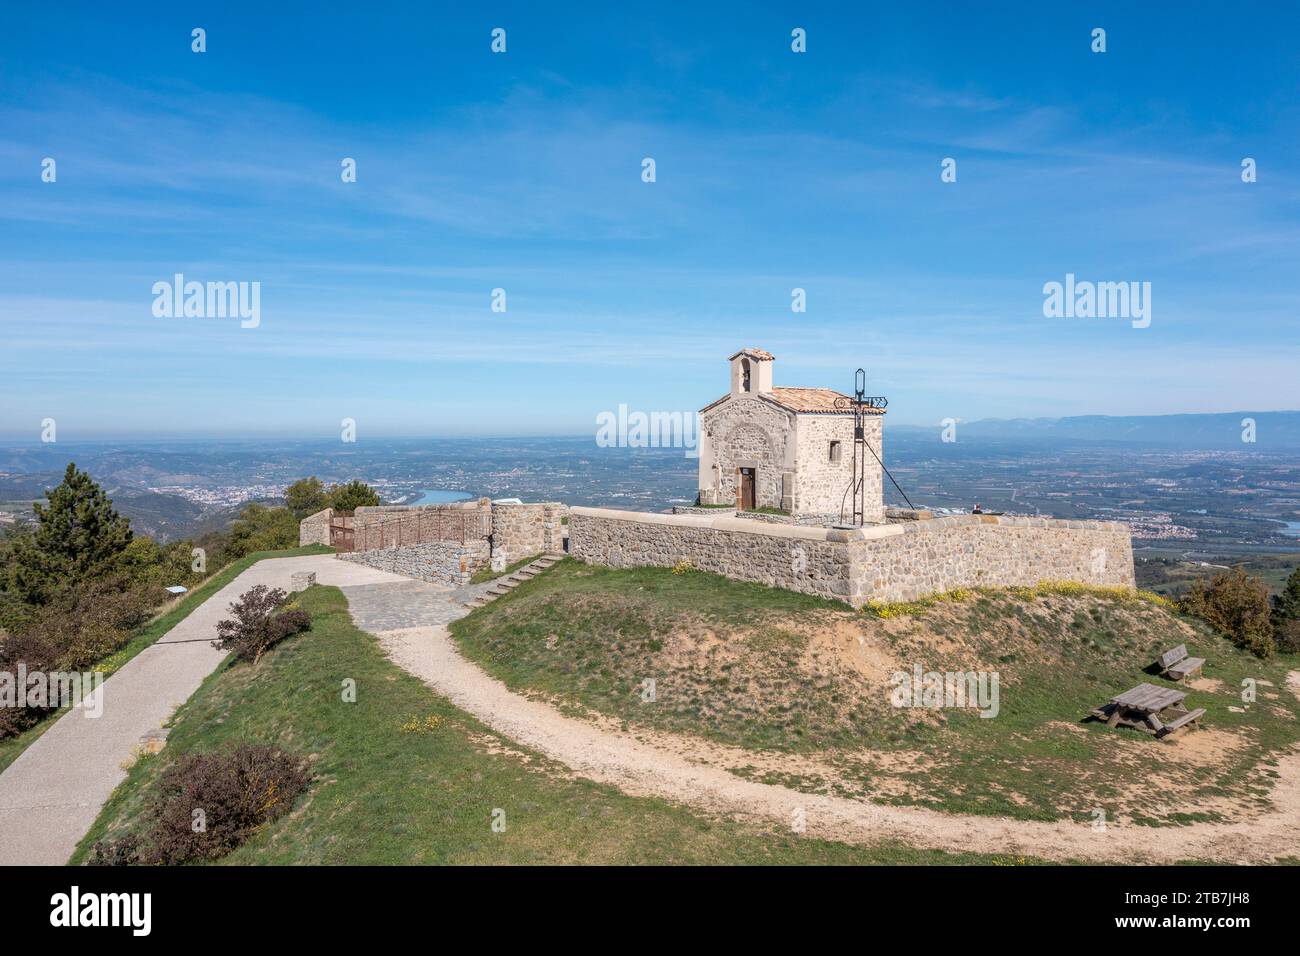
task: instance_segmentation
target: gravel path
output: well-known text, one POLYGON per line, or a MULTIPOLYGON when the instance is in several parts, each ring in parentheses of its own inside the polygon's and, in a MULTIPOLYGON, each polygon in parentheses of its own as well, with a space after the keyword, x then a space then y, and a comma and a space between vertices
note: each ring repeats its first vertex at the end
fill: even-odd
POLYGON ((614 786, 631 795, 663 798, 727 816, 792 826, 801 819, 806 835, 858 845, 892 839, 916 847, 1053 859, 1166 863, 1185 859, 1256 862, 1300 854, 1300 752, 1282 759, 1271 812, 1232 824, 1201 823, 1183 827, 1110 826, 1100 831, 1085 823, 1024 821, 997 817, 946 814, 922 808, 886 806, 852 799, 804 794, 784 787, 752 782, 692 757, 717 749, 702 745, 695 754, 682 753, 682 738, 643 733, 634 736, 603 725, 565 716, 547 704, 514 693, 461 656, 443 625, 388 631, 378 636, 391 659, 502 735, 564 764, 583 777, 614 786))
POLYGON ((0 775, 0 865, 57 865, 65 863, 117 785, 126 777, 125 769, 145 734, 158 731, 176 707, 185 701, 226 656, 210 646, 217 622, 226 616, 229 603, 258 583, 288 589, 293 571, 315 571, 321 584, 370 586, 397 581, 400 588, 408 579, 323 555, 263 560, 250 567, 191 613, 158 642, 140 653, 102 684, 103 715, 90 720, 82 708, 66 712, 0 775))

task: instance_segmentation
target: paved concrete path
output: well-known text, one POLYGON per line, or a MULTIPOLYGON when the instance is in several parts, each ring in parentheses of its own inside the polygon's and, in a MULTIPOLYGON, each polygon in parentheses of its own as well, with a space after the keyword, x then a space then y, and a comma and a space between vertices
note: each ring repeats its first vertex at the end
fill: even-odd
POLYGON ((399 589, 419 582, 324 555, 261 560, 197 608, 164 637, 131 660, 102 684, 103 710, 101 717, 90 719, 83 708, 66 712, 0 775, 0 865, 57 865, 65 863, 115 788, 126 778, 125 766, 145 735, 160 729, 176 707, 185 702, 226 656, 211 647, 217 622, 228 616, 228 605, 257 583, 288 590, 294 571, 316 571, 318 583, 341 586, 355 593, 381 585, 399 589))

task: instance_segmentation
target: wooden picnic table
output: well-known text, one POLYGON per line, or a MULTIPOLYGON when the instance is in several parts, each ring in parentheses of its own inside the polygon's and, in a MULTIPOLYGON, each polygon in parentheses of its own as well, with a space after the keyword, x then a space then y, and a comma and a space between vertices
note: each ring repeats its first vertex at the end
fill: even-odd
POLYGON ((1164 736, 1198 719, 1205 711, 1199 708, 1189 712, 1183 702, 1187 693, 1175 689, 1142 683, 1127 691, 1110 699, 1110 704, 1092 711, 1093 715, 1105 721, 1111 727, 1122 725, 1132 727, 1157 736, 1164 736), (1174 719, 1166 724, 1161 717, 1164 712, 1172 710, 1174 719))
POLYGON ((1137 711, 1143 714, 1158 713, 1167 708, 1181 704, 1187 693, 1170 688, 1157 686, 1144 682, 1118 696, 1111 698, 1111 702, 1128 711, 1137 711))

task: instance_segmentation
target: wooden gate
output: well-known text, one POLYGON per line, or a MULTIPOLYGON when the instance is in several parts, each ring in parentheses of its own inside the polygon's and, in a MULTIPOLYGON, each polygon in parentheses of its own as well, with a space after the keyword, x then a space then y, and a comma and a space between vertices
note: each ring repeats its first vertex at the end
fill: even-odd
POLYGON ((330 544, 338 554, 355 551, 355 537, 353 525, 353 516, 349 514, 336 514, 331 516, 330 523, 330 544))

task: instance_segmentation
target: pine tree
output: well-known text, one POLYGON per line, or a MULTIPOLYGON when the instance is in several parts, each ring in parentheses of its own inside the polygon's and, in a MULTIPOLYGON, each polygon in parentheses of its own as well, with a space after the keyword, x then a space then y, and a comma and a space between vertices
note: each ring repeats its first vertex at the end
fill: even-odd
POLYGON ((1281 594, 1275 601, 1275 609, 1278 616, 1284 620, 1300 620, 1300 568, 1296 568, 1290 575, 1281 594))
POLYGON ((355 508, 363 506, 376 506, 380 504, 380 497, 370 486, 359 480, 353 480, 343 485, 336 485, 330 489, 330 506, 337 511, 352 512, 355 508))
POLYGON ((317 512, 329 506, 328 494, 322 483, 316 476, 296 481, 287 487, 285 495, 285 504, 297 519, 301 519, 317 512))
POLYGON ((8 589, 14 597, 26 604, 40 606, 48 603, 58 594, 112 570, 117 560, 132 539, 129 520, 116 513, 109 498, 87 473, 69 463, 62 484, 47 493, 47 503, 33 505, 38 522, 34 532, 14 539, 9 574, 8 589))

